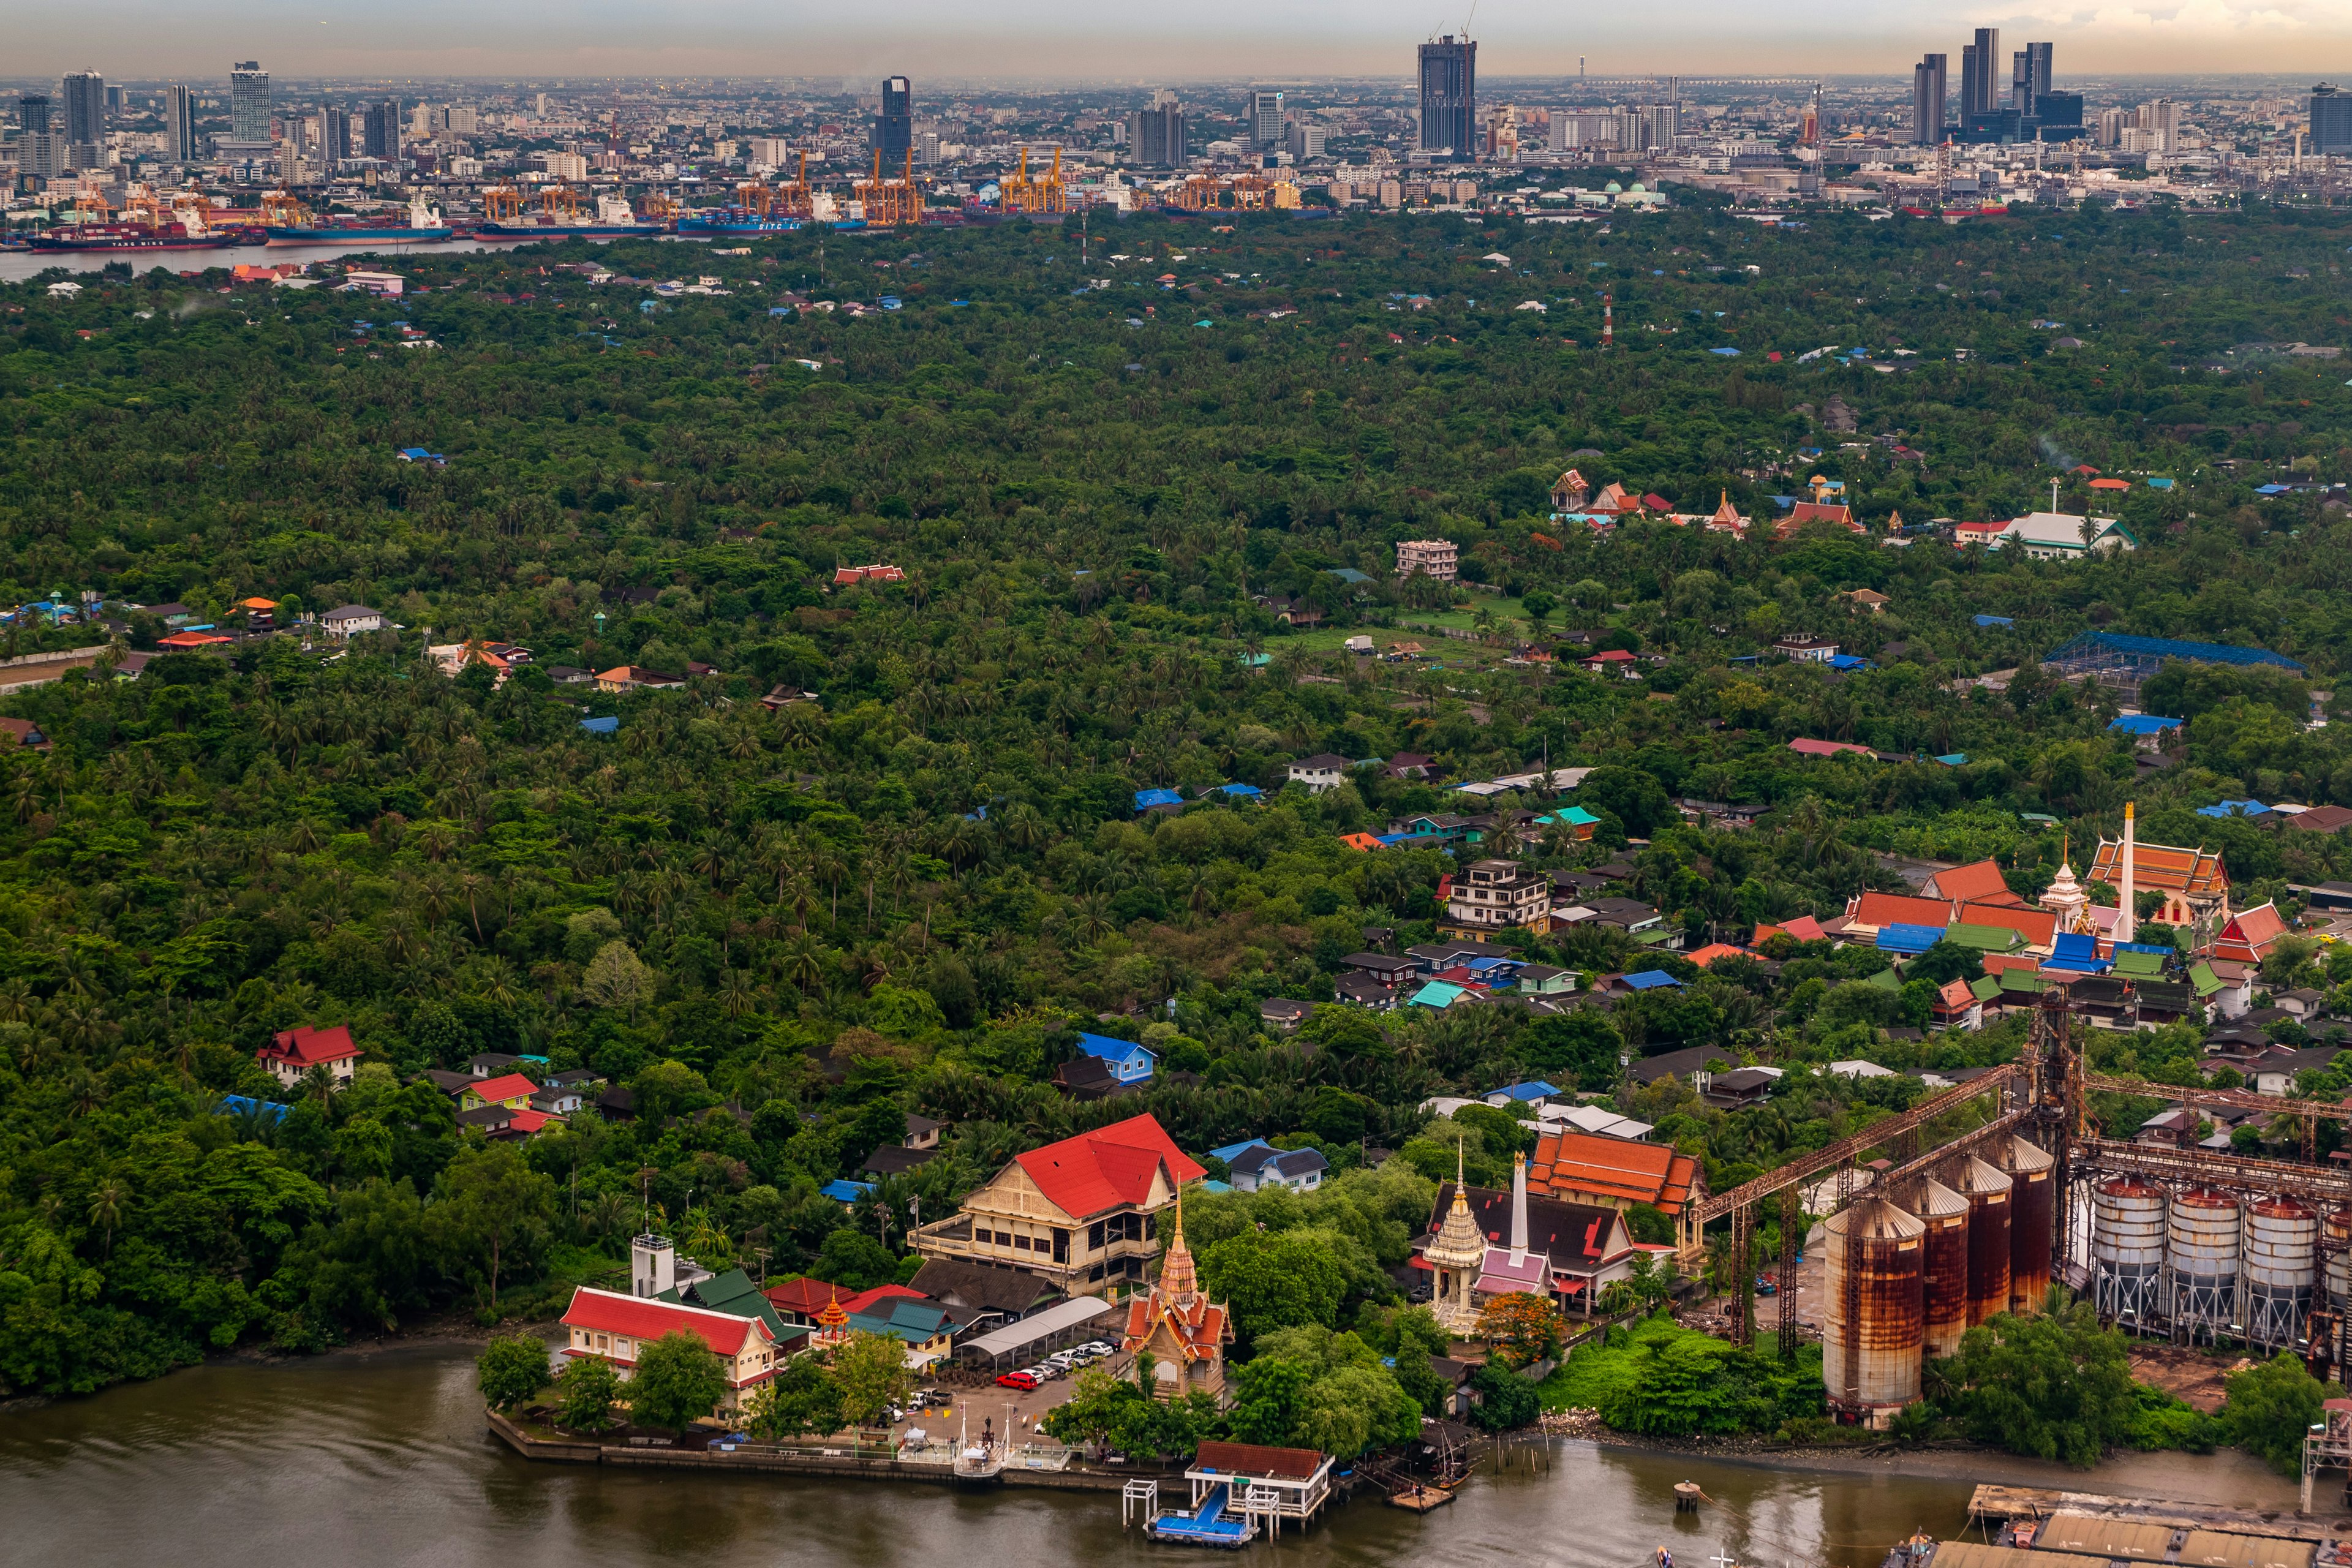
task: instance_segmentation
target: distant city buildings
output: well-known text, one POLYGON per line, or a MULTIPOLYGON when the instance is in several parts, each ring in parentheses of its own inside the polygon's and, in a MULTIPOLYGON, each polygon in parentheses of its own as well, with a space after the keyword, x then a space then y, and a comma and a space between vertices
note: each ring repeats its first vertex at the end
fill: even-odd
POLYGON ((1284 96, 1279 90, 1254 90, 1248 95, 1247 113, 1250 128, 1250 140, 1252 147, 1262 152, 1278 150, 1284 145, 1284 96))
POLYGON ((1185 160, 1186 136, 1185 117, 1176 94, 1162 89, 1154 92, 1150 106, 1131 115, 1128 137, 1131 162, 1142 167, 1170 168, 1181 165, 1185 160))
POLYGON ((2352 155, 2352 95, 2332 85, 2321 82, 2312 89, 2308 101, 2308 143, 2314 153, 2335 155, 2352 155))
POLYGON ((1419 151, 1466 160, 1475 156, 1478 142, 1475 100, 1475 41, 1446 35, 1419 47, 1419 151))
POLYGON ((254 60, 238 62, 232 69, 230 96, 231 140, 244 145, 267 145, 271 142, 271 90, 269 75, 254 60))
POLYGON ((882 86, 880 107, 873 124, 871 147, 881 154, 885 166, 901 165, 913 146, 913 125, 911 83, 906 76, 895 76, 886 79, 882 86))
POLYGON ((1948 56, 1938 53, 1926 54, 1914 68, 1913 107, 1912 122, 1914 142, 1920 145, 1932 146, 1942 144, 1946 134, 1947 74, 1948 56))
POLYGON ((166 161, 178 165, 194 162, 199 155, 194 128, 194 103, 189 89, 183 84, 172 84, 165 89, 163 107, 163 153, 166 161))

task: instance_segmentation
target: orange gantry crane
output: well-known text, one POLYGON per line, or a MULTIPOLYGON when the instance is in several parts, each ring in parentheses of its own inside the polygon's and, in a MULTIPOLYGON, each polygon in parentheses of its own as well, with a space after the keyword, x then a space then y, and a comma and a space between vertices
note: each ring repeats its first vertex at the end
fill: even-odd
POLYGON ((549 221, 558 223, 577 222, 583 214, 577 195, 568 184, 555 184, 542 187, 540 193, 540 209, 549 221))
POLYGON ((1001 208, 1006 213, 1059 214, 1067 212, 1067 197, 1061 174, 1061 149, 1057 146, 1054 151, 1050 172, 1041 178, 1031 178, 1028 168, 1028 148, 1024 145, 1021 150, 1014 175, 1000 181, 1001 208))
POLYGON ((487 222, 511 223, 523 216, 527 200, 523 193, 515 185, 504 184, 485 188, 482 193, 483 218, 487 222))
POLYGON ((264 192, 260 203, 261 222, 267 226, 303 226, 310 221, 310 214, 308 208, 287 189, 282 187, 264 192))
POLYGON ((864 221, 870 226, 892 226, 921 223, 922 197, 913 173, 911 150, 908 153, 902 178, 884 179, 880 152, 876 151, 872 179, 856 181, 853 187, 854 198, 862 204, 864 221))
POLYGON ((777 216, 805 218, 813 216, 814 205, 806 174, 807 153, 804 149, 799 152, 796 175, 793 180, 776 188, 772 195, 770 210, 777 216))
POLYGON ((1175 192, 1173 205, 1182 211, 1221 211, 1289 210, 1300 205, 1297 184, 1261 174, 1244 173, 1230 176, 1198 174, 1188 177, 1175 192))

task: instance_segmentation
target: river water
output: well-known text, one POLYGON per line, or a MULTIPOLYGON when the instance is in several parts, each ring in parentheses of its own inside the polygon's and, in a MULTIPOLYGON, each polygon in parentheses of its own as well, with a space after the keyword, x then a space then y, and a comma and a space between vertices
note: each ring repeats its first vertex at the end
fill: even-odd
MULTIPOLYGON (((1193 1553, 1120 1532, 1117 1494, 1005 1490, 972 1496, 925 1485, 887 1486, 754 1475, 707 1476, 526 1463, 488 1436, 473 1385, 470 1347, 432 1343, 288 1363, 224 1362, 83 1399, 0 1415, 0 1564, 172 1564, 173 1568, 483 1564, 516 1568, 712 1563, 853 1568, 1069 1568, 1184 1563, 1193 1553)), ((1247 1550, 1301 1567, 1543 1563, 1586 1568, 1642 1568, 1664 1543, 1683 1568, 1702 1568, 1719 1551, 1753 1568, 1876 1568, 1889 1543, 1918 1528, 1945 1538, 1959 1532, 1971 1484, 1982 1479, 2292 1509, 2294 1488, 2237 1455, 2152 1457, 2083 1474, 2003 1459, 1911 1458, 1901 1474, 1857 1460, 1853 1473, 1748 1466, 1556 1441, 1546 1470, 1481 1474, 1452 1506, 1422 1519, 1365 1498, 1337 1508, 1311 1531, 1247 1550), (1676 1517, 1669 1489, 1679 1479, 1697 1479, 1717 1506, 1676 1517)))

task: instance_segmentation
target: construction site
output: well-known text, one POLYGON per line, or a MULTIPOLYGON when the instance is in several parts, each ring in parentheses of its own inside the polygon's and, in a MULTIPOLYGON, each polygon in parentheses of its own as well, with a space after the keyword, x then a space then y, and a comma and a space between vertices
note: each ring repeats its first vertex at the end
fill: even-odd
POLYGON ((1881 1427, 1921 1394, 1925 1362, 1953 1353, 1969 1327, 2038 1305, 2053 1283, 2064 1284, 2123 1331, 2175 1345, 2302 1353, 2320 1378, 2339 1377, 2347 1359, 2346 1303, 2352 1299, 2352 1172, 2316 1156, 2318 1121, 2352 1117, 2352 1106, 2220 1089, 2149 1084, 2086 1071, 2081 1046, 2094 1026, 2060 984, 2042 994, 2025 1055, 1696 1206, 1699 1225, 1729 1221, 1736 1256, 1753 1255, 1753 1237, 1775 1218, 1781 1244, 1774 1295, 1759 1303, 1751 1270, 1730 1315, 1730 1335, 1743 1344, 1769 1331, 1790 1354, 1813 1317, 1821 1333, 1829 1407, 1843 1419, 1881 1427), (2299 1122, 2300 1160, 2139 1142, 2101 1125, 2096 1098, 2108 1093, 2299 1122), (1818 1288, 1797 1266, 1808 1214, 1821 1215, 1818 1288))

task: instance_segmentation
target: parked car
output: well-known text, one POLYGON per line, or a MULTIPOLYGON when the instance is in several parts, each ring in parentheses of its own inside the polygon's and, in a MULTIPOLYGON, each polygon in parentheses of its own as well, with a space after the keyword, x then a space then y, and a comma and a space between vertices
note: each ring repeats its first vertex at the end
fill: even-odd
POLYGON ((1033 1372, 1024 1369, 1002 1374, 995 1381, 1000 1385, 1025 1392, 1035 1389, 1041 1381, 1033 1372))
POLYGON ((1077 1351, 1069 1348, 1051 1353, 1047 1359, 1051 1363, 1067 1369, 1073 1365, 1081 1363, 1082 1358, 1077 1351))
POLYGON ((1078 1348, 1100 1357, 1107 1357, 1116 1353, 1117 1346, 1108 1342, 1098 1340, 1087 1342, 1078 1348))
POLYGON ((1032 1370, 1041 1381, 1045 1381, 1066 1376, 1066 1370, 1064 1366, 1049 1362, 1040 1363, 1032 1370))

